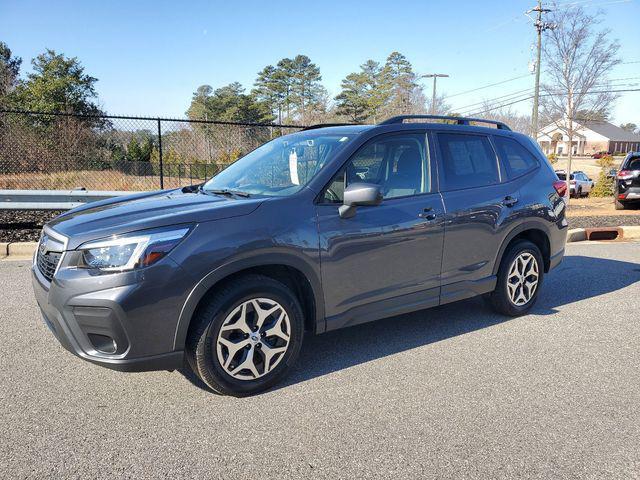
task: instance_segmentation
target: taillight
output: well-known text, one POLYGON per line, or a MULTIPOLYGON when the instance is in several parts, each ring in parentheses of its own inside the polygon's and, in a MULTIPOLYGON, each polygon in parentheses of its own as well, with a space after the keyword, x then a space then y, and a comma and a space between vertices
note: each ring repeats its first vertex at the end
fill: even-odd
POLYGON ((619 179, 626 180, 631 179, 634 177, 634 173, 632 171, 626 170, 620 170, 617 174, 617 178, 619 179))
POLYGON ((567 185, 565 181, 558 180, 553 183, 553 187, 556 191, 560 197, 565 197, 567 193, 567 185))

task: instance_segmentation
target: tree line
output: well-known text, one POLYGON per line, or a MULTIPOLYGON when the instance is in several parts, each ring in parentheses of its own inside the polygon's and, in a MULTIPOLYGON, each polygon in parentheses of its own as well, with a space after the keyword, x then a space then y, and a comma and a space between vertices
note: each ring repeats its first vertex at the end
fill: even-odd
POLYGON ((341 91, 332 100, 323 84, 320 68, 306 55, 298 55, 293 58, 283 58, 273 65, 267 65, 257 73, 252 89, 248 93, 238 81, 215 90, 209 84, 197 87, 186 115, 192 119, 215 119, 228 121, 293 123, 305 124, 339 121, 362 123, 368 121, 376 122, 384 117, 402 113, 423 113, 429 108, 416 74, 410 61, 400 52, 392 52, 383 64, 373 60, 368 60, 360 66, 359 71, 348 74, 341 82, 341 91))
MULTIPOLYGON (((340 92, 332 99, 323 85, 320 68, 306 55, 284 58, 258 71, 252 87, 248 92, 238 81, 215 89, 209 85, 198 86, 185 113, 190 119, 256 123, 296 123, 304 125, 329 121, 376 122, 384 117, 402 113, 422 113, 430 109, 411 62, 400 52, 391 52, 383 63, 370 59, 364 62, 356 72, 350 73, 342 80, 340 92)), ((0 108, 8 108, 47 112, 64 112, 97 115, 102 114, 95 89, 97 78, 87 74, 79 59, 48 49, 32 60, 32 72, 20 78, 21 59, 14 56, 6 43, 0 41, 0 108)), ((445 113, 446 105, 442 104, 439 113, 445 113)))

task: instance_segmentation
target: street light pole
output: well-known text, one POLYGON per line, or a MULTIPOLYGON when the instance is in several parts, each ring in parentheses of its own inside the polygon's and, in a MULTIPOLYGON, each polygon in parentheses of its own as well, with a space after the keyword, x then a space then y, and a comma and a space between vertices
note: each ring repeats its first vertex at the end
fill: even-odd
POLYGON ((432 102, 431 109, 431 114, 434 115, 436 114, 436 84, 437 78, 447 78, 450 76, 447 74, 442 74, 435 73, 431 74, 426 74, 419 77, 422 78, 433 78, 432 102))

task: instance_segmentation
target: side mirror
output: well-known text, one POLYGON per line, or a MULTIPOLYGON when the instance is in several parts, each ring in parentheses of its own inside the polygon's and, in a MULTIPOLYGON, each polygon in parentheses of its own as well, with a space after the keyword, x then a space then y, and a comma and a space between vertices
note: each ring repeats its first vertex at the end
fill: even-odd
POLYGON ((350 184, 344 191, 344 200, 338 211, 341 218, 350 218, 355 216, 357 206, 373 206, 378 205, 382 202, 383 198, 381 187, 377 184, 365 183, 359 183, 350 184))

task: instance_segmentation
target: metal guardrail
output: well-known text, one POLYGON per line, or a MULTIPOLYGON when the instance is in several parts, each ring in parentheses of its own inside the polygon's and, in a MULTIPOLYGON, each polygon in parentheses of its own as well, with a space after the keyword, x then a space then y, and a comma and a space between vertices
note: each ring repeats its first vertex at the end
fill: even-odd
POLYGON ((67 210, 95 201, 112 198, 118 196, 129 195, 143 192, 129 191, 98 191, 76 190, 0 190, 0 210, 67 210))

